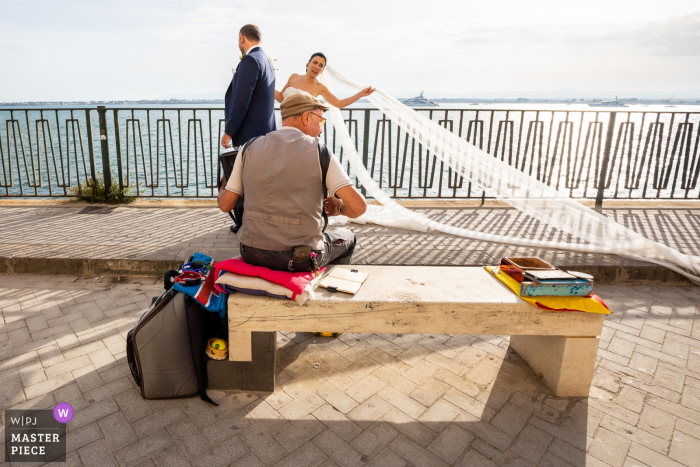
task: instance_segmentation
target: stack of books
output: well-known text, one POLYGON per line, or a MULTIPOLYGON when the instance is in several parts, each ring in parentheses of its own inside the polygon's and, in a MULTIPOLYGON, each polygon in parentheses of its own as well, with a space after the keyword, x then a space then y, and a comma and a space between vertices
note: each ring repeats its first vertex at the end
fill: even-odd
POLYGON ((572 271, 564 271, 537 257, 502 257, 500 266, 500 270, 520 283, 520 297, 567 296, 591 296, 593 284, 593 276, 583 273, 572 271))

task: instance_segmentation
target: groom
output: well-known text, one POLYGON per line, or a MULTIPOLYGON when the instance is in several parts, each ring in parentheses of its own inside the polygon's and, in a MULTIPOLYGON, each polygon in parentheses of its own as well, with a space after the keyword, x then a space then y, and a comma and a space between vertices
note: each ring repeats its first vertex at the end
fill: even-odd
MULTIPOLYGON (((222 147, 240 146, 246 143, 251 138, 264 135, 276 129, 276 125, 274 111, 275 73, 270 60, 260 46, 261 40, 261 31, 257 26, 249 24, 242 27, 239 33, 239 48, 243 56, 234 74, 225 96, 225 110, 226 126, 221 141, 222 147)), ((234 210, 237 226, 232 226, 231 230, 235 233, 241 225, 242 213, 242 207, 237 206, 234 210)))

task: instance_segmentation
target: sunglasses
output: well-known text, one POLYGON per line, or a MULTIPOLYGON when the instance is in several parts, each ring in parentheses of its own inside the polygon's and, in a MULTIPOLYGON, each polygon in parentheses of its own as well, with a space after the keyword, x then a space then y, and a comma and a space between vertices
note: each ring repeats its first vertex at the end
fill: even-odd
POLYGON ((312 112, 309 112, 310 114, 315 116, 321 119, 321 128, 323 128, 327 120, 327 119, 323 117, 320 115, 316 114, 312 112))

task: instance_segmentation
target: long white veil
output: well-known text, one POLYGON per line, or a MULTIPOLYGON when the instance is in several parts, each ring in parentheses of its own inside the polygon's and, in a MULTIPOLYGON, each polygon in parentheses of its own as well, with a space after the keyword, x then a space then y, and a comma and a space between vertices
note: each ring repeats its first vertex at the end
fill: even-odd
MULTIPOLYGON (((483 241, 488 241, 527 247, 567 250, 589 253, 612 254, 662 265, 685 276, 700 285, 700 257, 684 254, 674 249, 646 238, 585 206, 552 187, 492 156, 405 105, 385 92, 378 89, 367 98, 387 117, 450 168, 481 189, 494 191, 498 199, 523 212, 576 238, 585 239, 588 243, 574 243, 543 241, 489 234, 439 223, 400 205, 380 188, 366 170, 353 143, 339 109, 332 106, 330 112, 335 130, 354 173, 366 190, 390 212, 393 217, 452 235, 483 241)), ((320 80, 331 89, 329 78, 358 91, 365 87, 347 77, 329 65, 320 80)))

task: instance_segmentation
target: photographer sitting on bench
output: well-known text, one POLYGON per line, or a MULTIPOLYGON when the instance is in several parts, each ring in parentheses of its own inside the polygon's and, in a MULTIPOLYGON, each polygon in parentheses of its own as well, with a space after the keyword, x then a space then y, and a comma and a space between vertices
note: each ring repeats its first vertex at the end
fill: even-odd
POLYGON ((285 99, 281 104, 282 128, 249 141, 241 151, 234 165, 230 180, 222 179, 217 205, 225 212, 231 211, 240 196, 244 196, 244 221, 239 232, 241 256, 245 262, 279 271, 304 272, 316 270, 332 262, 339 264, 350 264, 356 243, 355 235, 349 229, 337 228, 324 230, 327 216, 343 215, 352 218, 362 215, 366 209, 366 202, 353 186, 340 163, 317 138, 326 120, 322 113, 330 108, 319 100, 305 93, 297 93, 285 99))

